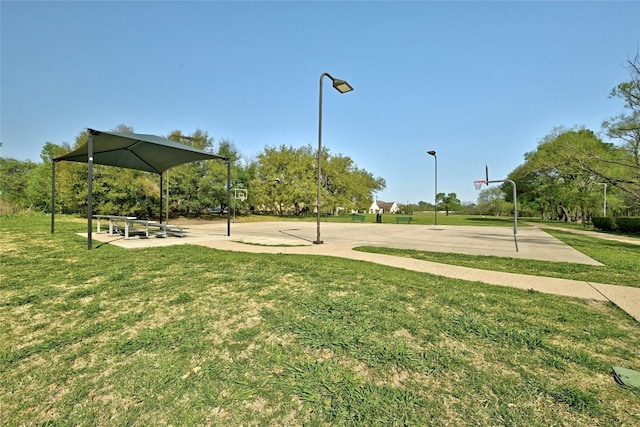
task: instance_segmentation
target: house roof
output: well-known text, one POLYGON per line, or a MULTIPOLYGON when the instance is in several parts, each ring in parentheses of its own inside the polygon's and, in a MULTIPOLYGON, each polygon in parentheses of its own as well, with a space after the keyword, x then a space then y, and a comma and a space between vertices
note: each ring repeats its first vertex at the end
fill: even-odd
POLYGON ((376 203, 378 207, 386 210, 390 210, 393 206, 396 203, 394 202, 386 202, 378 200, 376 203))

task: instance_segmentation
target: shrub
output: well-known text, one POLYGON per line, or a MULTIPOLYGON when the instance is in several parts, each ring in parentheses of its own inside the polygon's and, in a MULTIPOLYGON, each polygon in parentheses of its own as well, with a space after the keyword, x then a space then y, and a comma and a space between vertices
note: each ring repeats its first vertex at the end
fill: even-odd
POLYGON ((592 221, 595 228, 604 231, 616 231, 624 233, 640 234, 640 217, 594 217, 592 221))
POLYGON ((624 233, 631 233, 640 234, 640 217, 620 217, 615 219, 615 223, 616 225, 617 231, 624 233))
POLYGON ((23 210, 23 208, 11 202, 0 199, 0 216, 4 216, 14 214, 19 212, 23 210))
POLYGON ((610 217, 593 217, 592 222, 595 228, 600 230, 607 231, 616 231, 616 223, 614 218, 610 217))

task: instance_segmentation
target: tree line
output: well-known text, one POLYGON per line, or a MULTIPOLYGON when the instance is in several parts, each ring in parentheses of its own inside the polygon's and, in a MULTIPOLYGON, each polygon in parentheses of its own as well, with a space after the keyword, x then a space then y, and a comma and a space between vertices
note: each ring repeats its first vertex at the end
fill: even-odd
MULTIPOLYGON (((224 139, 217 142, 205 132, 197 130, 188 136, 176 129, 165 138, 230 159, 231 187, 227 188, 227 164, 220 161, 200 161, 177 166, 165 172, 163 210, 173 217, 182 216, 195 217, 234 209, 235 215, 250 212, 280 215, 305 215, 315 211, 317 192, 317 153, 310 146, 298 147, 283 146, 266 148, 253 160, 245 161, 231 141, 224 139), (236 190, 246 190, 247 199, 239 200, 234 198, 236 190), (232 203, 228 206, 227 190, 231 191, 232 203)), ((41 152, 41 163, 0 157, 0 209, 4 212, 23 209, 51 212, 51 170, 53 159, 88 143, 88 130, 83 130, 76 138, 74 145, 46 142, 41 152)), ((149 218, 158 217, 160 210, 160 177, 155 174, 137 170, 100 165, 93 165, 93 209, 95 213, 129 215, 149 218)), ((335 213, 341 210, 365 210, 371 205, 373 192, 384 190, 386 184, 384 180, 358 167, 352 159, 343 155, 332 155, 326 147, 322 152, 321 181, 321 212, 335 213)), ((87 212, 87 166, 73 162, 61 162, 56 165, 56 213, 82 214, 87 212)), ((121 124, 112 131, 120 133, 134 133, 133 128, 121 124)))

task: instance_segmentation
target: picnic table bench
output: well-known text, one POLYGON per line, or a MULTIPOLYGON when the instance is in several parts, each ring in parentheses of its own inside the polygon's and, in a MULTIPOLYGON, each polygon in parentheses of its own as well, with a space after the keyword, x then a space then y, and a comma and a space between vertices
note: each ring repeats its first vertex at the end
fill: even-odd
POLYGON ((396 223, 398 224, 401 222, 406 222, 409 224, 411 223, 412 219, 412 217, 410 216, 397 216, 396 219, 396 223))
POLYGON ((128 232, 124 235, 125 239, 129 238, 136 235, 142 235, 147 238, 149 237, 149 233, 150 229, 157 225, 159 226, 162 225, 153 221, 138 219, 134 220, 128 220, 130 226, 128 232))
POLYGON ((185 237, 188 227, 181 226, 177 225, 165 224, 159 224, 156 223, 148 225, 153 228, 158 228, 159 233, 158 237, 166 237, 167 235, 171 235, 175 237, 185 237))
POLYGON ((360 222, 364 222, 365 218, 365 215, 356 214, 352 214, 351 217, 351 222, 360 221, 360 222))
POLYGON ((159 223, 149 220, 134 219, 126 221, 131 224, 128 231, 125 235, 125 239, 128 239, 130 235, 140 234, 148 238, 150 234, 154 234, 158 237, 166 237, 168 234, 176 237, 184 237, 188 227, 159 223), (142 226, 136 230, 135 225, 142 226))

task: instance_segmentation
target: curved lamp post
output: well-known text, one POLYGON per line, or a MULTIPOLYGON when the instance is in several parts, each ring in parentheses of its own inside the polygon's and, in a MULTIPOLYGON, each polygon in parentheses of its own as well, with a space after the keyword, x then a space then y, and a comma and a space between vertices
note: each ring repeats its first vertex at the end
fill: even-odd
POLYGON ((321 74, 320 78, 319 93, 319 115, 318 138, 317 169, 317 198, 316 202, 317 220, 317 239, 312 243, 317 244, 322 244, 323 242, 320 238, 320 220, 321 190, 321 175, 322 141, 322 108, 323 86, 323 79, 325 76, 331 79, 335 89, 341 93, 345 93, 354 90, 346 81, 334 78, 327 72, 321 74))
POLYGON ((428 151, 426 153, 434 157, 435 163, 435 186, 434 203, 434 207, 435 225, 437 225, 438 224, 437 219, 437 213, 438 209, 437 204, 437 158, 436 151, 432 150, 428 151))

